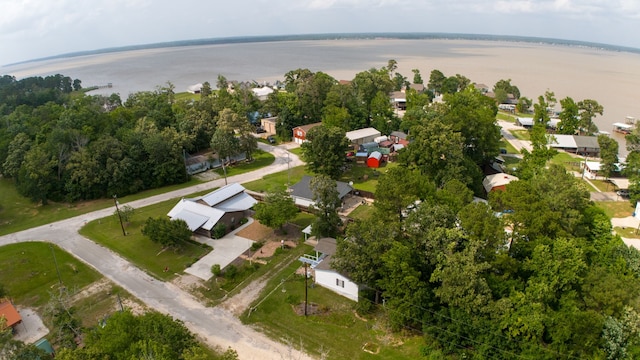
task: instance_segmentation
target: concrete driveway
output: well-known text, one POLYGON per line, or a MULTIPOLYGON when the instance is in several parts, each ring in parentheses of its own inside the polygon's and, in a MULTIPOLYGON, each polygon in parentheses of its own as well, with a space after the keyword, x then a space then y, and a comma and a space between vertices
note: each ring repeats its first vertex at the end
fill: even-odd
POLYGON ((203 236, 196 236, 196 241, 208 244, 213 247, 213 251, 201 258, 201 259, 185 270, 186 273, 193 275, 206 281, 212 277, 211 268, 213 264, 220 264, 221 270, 250 248, 254 241, 235 235, 239 231, 243 229, 254 221, 251 217, 247 223, 220 239, 213 239, 203 236))

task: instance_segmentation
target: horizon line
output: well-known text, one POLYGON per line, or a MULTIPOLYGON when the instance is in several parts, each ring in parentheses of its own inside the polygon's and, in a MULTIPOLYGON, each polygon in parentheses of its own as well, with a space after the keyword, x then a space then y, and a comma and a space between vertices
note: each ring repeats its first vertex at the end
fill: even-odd
POLYGON ((421 40, 427 39, 505 41, 536 43, 542 43, 551 45, 578 46, 611 51, 622 52, 640 53, 640 48, 578 40, 516 35, 503 35, 459 33, 421 32, 364 32, 360 33, 321 33, 274 35, 255 35, 192 39, 130 45, 71 52, 27 60, 1 65, 0 67, 5 67, 41 61, 66 58, 139 50, 178 47, 210 45, 273 42, 315 40, 360 39, 376 39, 421 40))

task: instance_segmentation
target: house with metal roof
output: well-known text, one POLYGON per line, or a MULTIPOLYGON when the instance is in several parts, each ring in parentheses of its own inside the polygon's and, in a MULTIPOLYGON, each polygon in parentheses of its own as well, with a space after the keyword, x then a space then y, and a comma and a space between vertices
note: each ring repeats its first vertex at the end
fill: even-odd
POLYGON ((171 209, 167 215, 173 220, 178 219, 184 220, 191 231, 198 234, 211 237, 213 228, 220 223, 224 224, 229 230, 236 226, 239 220, 248 215, 247 211, 254 206, 257 202, 254 198, 247 194, 244 187, 237 183, 232 183, 205 195, 194 198, 183 198, 171 209))
POLYGON ((519 178, 505 173, 498 173, 489 175, 484 178, 482 183, 486 193, 493 191, 500 190, 504 191, 507 184, 511 183, 510 182, 519 180, 519 178))
POLYGON ((382 133, 374 128, 370 127, 368 128, 364 128, 347 132, 345 135, 353 145, 361 145, 365 143, 374 142, 375 138, 379 137, 382 133))
POLYGON ((589 156, 599 156, 600 150, 597 137, 593 136, 563 135, 556 135, 548 135, 548 143, 549 147, 577 154, 589 156))
MULTIPOLYGON (((311 176, 305 175, 299 182, 293 185, 289 188, 290 192, 290 196, 294 199, 295 204, 301 207, 308 207, 314 204, 313 197, 313 192, 311 188, 311 176)), ((338 192, 338 195, 341 200, 354 189, 352 186, 346 183, 340 181, 336 181, 336 188, 338 192)))

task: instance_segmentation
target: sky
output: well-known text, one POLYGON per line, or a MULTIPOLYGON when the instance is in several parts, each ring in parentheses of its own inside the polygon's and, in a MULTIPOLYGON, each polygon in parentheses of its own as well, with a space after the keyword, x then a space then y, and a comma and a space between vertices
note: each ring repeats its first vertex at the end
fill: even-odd
POLYGON ((640 48, 640 0, 220 0, 107 0, 0 0, 0 65, 69 53, 124 46, 183 40, 245 36, 305 34, 384 32, 432 32, 530 36, 585 41, 640 48))

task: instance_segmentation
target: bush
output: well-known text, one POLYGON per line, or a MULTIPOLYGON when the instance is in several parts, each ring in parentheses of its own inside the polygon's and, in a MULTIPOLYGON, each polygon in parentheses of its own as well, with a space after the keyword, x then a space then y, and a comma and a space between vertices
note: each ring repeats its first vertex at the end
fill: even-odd
POLYGON ((250 249, 254 252, 258 250, 262 247, 264 246, 264 241, 257 241, 252 244, 250 249))
POLYGON ((221 268, 219 264, 214 264, 213 266, 212 264, 211 270, 212 274, 217 277, 221 275, 222 271, 221 272, 221 268))
POLYGON ((218 223, 212 230, 212 238, 217 239, 219 239, 226 235, 226 225, 222 223, 218 223))
POLYGON ((243 218, 239 220, 238 225, 239 226, 240 226, 248 222, 248 219, 247 218, 243 218))
POLYGON ((226 279, 232 280, 236 277, 238 273, 238 269, 235 265, 231 264, 227 266, 224 272, 224 275, 226 279))

